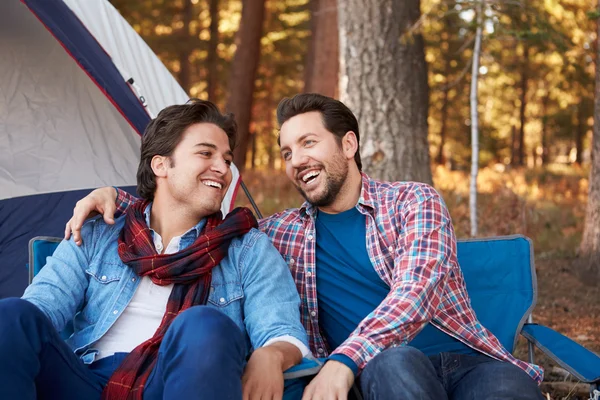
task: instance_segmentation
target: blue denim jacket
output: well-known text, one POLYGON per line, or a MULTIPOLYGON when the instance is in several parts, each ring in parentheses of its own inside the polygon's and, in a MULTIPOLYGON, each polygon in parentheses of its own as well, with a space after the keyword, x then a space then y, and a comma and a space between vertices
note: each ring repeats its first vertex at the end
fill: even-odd
MULTIPOLYGON (((65 341, 86 364, 93 362, 97 353, 93 345, 107 332, 130 302, 141 279, 121 261, 117 249, 117 240, 124 223, 124 216, 115 220, 115 225, 108 225, 100 218, 86 222, 81 231, 83 245, 79 247, 71 240, 62 242, 24 293, 23 298, 33 303, 46 314, 58 331, 62 331, 67 323, 73 319, 74 334, 65 341)), ((263 232, 253 229, 247 234, 232 241, 227 255, 213 271, 208 305, 217 308, 232 319, 245 334, 247 350, 260 347, 273 338, 289 335, 307 345, 306 333, 300 322, 298 293, 286 264, 263 232)), ((180 249, 187 247, 195 240, 205 221, 181 236, 180 249)))

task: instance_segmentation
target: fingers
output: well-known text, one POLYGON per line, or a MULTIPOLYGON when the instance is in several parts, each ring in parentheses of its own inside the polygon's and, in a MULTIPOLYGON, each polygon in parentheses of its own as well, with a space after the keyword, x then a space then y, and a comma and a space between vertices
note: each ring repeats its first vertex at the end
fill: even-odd
POLYGON ((106 223, 111 225, 114 224, 114 215, 116 211, 116 206, 114 202, 109 202, 111 203, 107 204, 104 210, 103 215, 104 220, 106 223))
POLYGON ((70 238, 71 232, 71 228, 70 226, 72 218, 66 223, 64 233, 64 239, 67 240, 70 238))

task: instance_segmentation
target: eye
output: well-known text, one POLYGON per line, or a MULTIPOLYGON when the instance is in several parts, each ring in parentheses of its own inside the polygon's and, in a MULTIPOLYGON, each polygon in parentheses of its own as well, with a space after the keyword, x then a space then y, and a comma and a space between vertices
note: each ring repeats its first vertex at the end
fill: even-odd
POLYGON ((205 157, 209 157, 213 154, 209 151, 201 151, 196 154, 198 154, 205 157))
POLYGON ((287 152, 282 153, 282 156, 285 161, 288 161, 291 157, 291 152, 289 151, 285 151, 287 152))
POLYGON ((314 140, 308 139, 304 141, 304 146, 307 147, 308 147, 314 144, 315 143, 317 143, 314 140))
POLYGON ((232 160, 225 159, 225 163, 229 166, 231 166, 233 162, 232 161, 232 160))

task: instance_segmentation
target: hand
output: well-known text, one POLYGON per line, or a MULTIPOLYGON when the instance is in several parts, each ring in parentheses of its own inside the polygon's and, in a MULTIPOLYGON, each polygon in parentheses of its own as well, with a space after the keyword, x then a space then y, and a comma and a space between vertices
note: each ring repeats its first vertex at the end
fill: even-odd
POLYGON ((242 379, 243 393, 243 400, 282 400, 284 388, 283 367, 284 360, 280 352, 276 347, 271 346, 267 346, 258 349, 252 353, 244 372, 242 379))
POLYGON ((112 187, 104 187, 95 190, 82 199, 77 202, 72 216, 65 226, 64 240, 68 240, 72 232, 75 243, 79 246, 82 244, 81 233, 81 229, 84 221, 98 214, 102 214, 105 222, 108 224, 114 224, 114 214, 116 210, 115 200, 116 198, 116 190, 112 187))
POLYGON ((302 400, 346 400, 350 389, 354 381, 354 374, 352 370, 344 364, 337 361, 331 360, 326 362, 321 370, 305 389, 302 400))

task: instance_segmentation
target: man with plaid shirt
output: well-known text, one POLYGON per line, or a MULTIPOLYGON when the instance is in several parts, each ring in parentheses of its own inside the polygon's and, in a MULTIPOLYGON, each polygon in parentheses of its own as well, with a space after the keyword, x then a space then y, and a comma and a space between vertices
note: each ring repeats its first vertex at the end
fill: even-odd
MULTIPOLYGON (((376 181, 361 172, 358 123, 351 111, 342 102, 317 94, 300 94, 279 104, 277 115, 281 129, 279 141, 288 176, 307 201, 298 209, 289 209, 260 221, 260 229, 266 233, 287 262, 301 297, 301 318, 309 336, 309 343, 314 356, 328 359, 323 368, 305 389, 304 399, 344 399, 356 378, 365 399, 467 399, 484 398, 507 399, 543 399, 537 385, 544 377, 540 368, 515 359, 486 328, 480 324, 471 308, 462 273, 456 257, 456 241, 450 217, 442 198, 432 187, 421 183, 376 181), (451 343, 442 349, 439 342, 451 343)), ((66 227, 76 233, 81 220, 93 209, 114 211, 114 191, 109 188, 89 196, 66 227)), ((127 194, 119 191, 117 195, 118 212, 124 210, 131 201, 127 194)))

